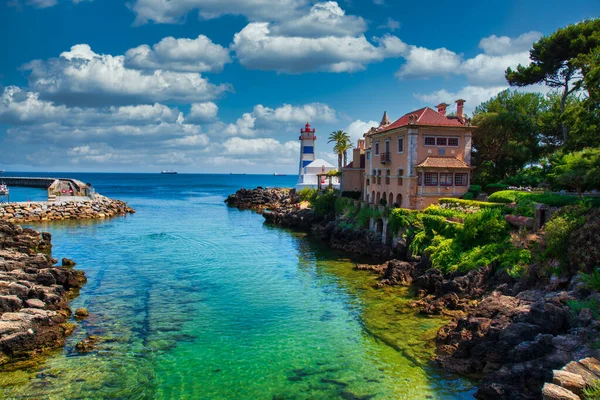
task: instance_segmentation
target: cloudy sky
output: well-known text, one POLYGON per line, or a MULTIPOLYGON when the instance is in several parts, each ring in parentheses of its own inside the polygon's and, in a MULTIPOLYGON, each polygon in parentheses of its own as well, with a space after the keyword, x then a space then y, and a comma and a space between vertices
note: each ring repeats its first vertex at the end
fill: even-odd
POLYGON ((331 131, 344 128, 356 140, 387 111, 392 120, 413 109, 466 98, 468 112, 507 86, 502 74, 506 67, 528 62, 528 50, 534 41, 562 26, 600 14, 599 0, 571 0, 566 13, 564 2, 556 0, 502 0, 431 3, 390 0, 341 0, 336 1, 284 0, 9 0, 0 6, 0 169, 26 171, 158 171, 166 168, 187 172, 296 173, 299 129, 308 121, 317 129, 317 156, 336 162, 326 138, 331 131))

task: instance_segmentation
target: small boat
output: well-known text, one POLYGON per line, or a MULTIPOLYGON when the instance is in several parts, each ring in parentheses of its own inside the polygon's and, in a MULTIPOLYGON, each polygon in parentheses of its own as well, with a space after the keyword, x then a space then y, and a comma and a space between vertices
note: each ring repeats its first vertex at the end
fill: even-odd
POLYGON ((161 171, 161 174, 177 174, 177 172, 173 170, 165 170, 161 171))
POLYGON ((282 174, 274 173, 273 176, 288 176, 286 174, 282 174))
POLYGON ((9 195, 9 190, 6 184, 0 184, 0 196, 5 196, 9 195))

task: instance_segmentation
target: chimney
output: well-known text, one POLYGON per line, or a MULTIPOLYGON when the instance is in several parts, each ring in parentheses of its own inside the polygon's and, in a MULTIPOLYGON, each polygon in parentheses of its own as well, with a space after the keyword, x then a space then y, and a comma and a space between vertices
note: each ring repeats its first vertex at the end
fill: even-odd
POLYGON ((365 140, 363 139, 359 139, 357 143, 357 148, 360 150, 364 150, 365 148, 365 140))
POLYGON ((443 103, 439 103, 441 104, 437 105, 437 109, 438 113, 439 113, 444 116, 446 115, 446 109, 448 105, 449 104, 443 103))
POLYGON ((457 106, 456 114, 458 118, 462 123, 464 119, 464 106, 465 100, 461 99, 459 99, 455 101, 457 106))

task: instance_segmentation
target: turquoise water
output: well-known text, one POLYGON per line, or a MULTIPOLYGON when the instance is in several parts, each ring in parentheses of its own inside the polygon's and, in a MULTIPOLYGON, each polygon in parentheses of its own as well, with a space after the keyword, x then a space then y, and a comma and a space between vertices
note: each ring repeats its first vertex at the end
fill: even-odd
POLYGON ((373 289, 376 277, 367 272, 353 270, 353 262, 300 234, 267 226, 259 214, 225 207, 224 197, 241 187, 294 185, 295 177, 217 175, 71 174, 74 178, 93 183, 99 193, 128 201, 138 213, 105 221, 70 222, 35 226, 53 233, 54 256, 74 258, 89 280, 71 307, 86 307, 92 315, 79 325, 65 348, 40 363, 20 370, 0 372, 0 397, 26 398, 284 399, 376 399, 471 398, 470 383, 445 374, 428 362, 433 353, 431 341, 443 320, 418 316, 407 306, 408 298, 403 288, 373 289), (81 356, 73 351, 73 346, 89 334, 102 338, 95 351, 81 356))

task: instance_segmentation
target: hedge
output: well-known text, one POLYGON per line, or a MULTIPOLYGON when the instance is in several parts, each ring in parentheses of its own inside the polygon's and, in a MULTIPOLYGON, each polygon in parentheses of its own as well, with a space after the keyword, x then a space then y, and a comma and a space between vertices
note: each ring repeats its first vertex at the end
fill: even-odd
POLYGON ((478 201, 453 198, 442 198, 439 200, 439 204, 451 204, 449 205, 456 204, 465 206, 478 207, 484 209, 498 209, 505 213, 508 213, 512 210, 503 203, 478 201))
MULTIPOLYGON (((517 201, 526 199, 534 202, 541 203, 551 206, 559 207, 576 204, 581 201, 577 196, 571 195, 562 195, 550 193, 543 193, 527 192, 511 190, 503 190, 495 193, 489 196, 488 200, 492 202, 503 203, 512 203, 517 201)), ((584 197, 585 200, 591 202, 593 206, 600 207, 600 197, 584 197)))

